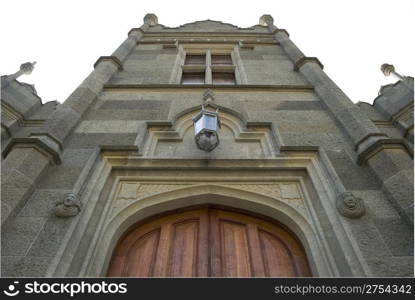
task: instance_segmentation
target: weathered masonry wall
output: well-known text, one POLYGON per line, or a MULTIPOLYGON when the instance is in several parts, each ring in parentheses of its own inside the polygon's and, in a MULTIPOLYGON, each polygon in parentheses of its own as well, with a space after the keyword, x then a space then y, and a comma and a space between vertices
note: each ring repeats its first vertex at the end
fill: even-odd
MULTIPOLYGON (((110 84, 170 84, 170 78, 180 54, 178 48, 164 48, 162 44, 150 44, 148 45, 138 45, 131 53, 123 63, 123 70, 115 74, 109 81, 110 84)), ((259 85, 308 85, 307 81, 297 72, 293 71, 293 64, 284 53, 281 47, 277 45, 259 45, 252 48, 243 48, 239 50, 239 55, 241 59, 235 62, 244 68, 247 82, 243 84, 259 85)))
POLYGON ((385 88, 373 106, 364 104, 355 105, 322 70, 322 65, 316 58, 306 57, 292 42, 285 31, 274 26, 269 16, 261 17, 261 24, 246 29, 215 21, 200 21, 173 28, 160 25, 154 15, 147 15, 143 26, 131 30, 128 37, 112 56, 101 57, 95 65, 95 69, 62 104, 45 105, 25 87, 14 81, 2 95, 2 106, 6 107, 2 121, 3 160, 2 169, 2 276, 102 276, 115 239, 131 224, 153 214, 180 207, 211 202, 222 205, 236 206, 275 218, 302 237, 316 276, 413 276, 413 228, 411 212, 413 205, 413 166, 410 153, 413 146, 413 95, 399 83, 385 88), (180 85, 180 77, 185 54, 195 49, 228 51, 232 56, 236 78, 236 85, 180 85), (203 105, 218 112, 222 123, 219 146, 208 154, 195 146, 192 119, 203 105), (357 218, 353 204, 360 210, 357 218), (387 106, 393 100, 394 107, 387 106))

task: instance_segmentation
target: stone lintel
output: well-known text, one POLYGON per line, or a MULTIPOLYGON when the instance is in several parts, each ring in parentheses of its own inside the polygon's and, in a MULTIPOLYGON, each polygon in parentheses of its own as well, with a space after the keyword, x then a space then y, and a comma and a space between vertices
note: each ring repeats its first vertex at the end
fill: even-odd
POLYGON ((358 155, 358 159, 357 162, 360 166, 362 164, 378 153, 384 150, 389 149, 402 149, 406 151, 411 158, 413 158, 413 151, 411 147, 405 139, 392 139, 386 138, 388 139, 380 139, 369 146, 363 151, 358 155))
POLYGON ((257 39, 271 39, 275 36, 271 33, 280 31, 285 32, 287 31, 284 29, 275 29, 271 32, 262 32, 258 33, 252 32, 246 32, 224 31, 212 32, 190 31, 171 31, 167 32, 159 31, 152 31, 148 32, 144 26, 140 28, 145 32, 146 38, 161 39, 166 38, 174 39, 183 38, 194 39, 198 37, 211 38, 209 39, 221 38, 225 38, 229 39, 234 38, 246 43, 250 41, 254 41, 257 39))
MULTIPOLYGON (((160 45, 161 43, 164 47, 166 44, 170 44, 172 46, 169 48, 176 48, 178 47, 172 43, 187 44, 216 44, 214 45, 221 44, 227 46, 233 45, 240 42, 240 38, 236 36, 231 36, 227 38, 212 38, 200 36, 195 38, 179 37, 174 40, 170 38, 162 37, 160 39, 152 38, 145 38, 141 40, 137 40, 137 44, 155 44, 160 45)), ((251 49, 256 45, 279 45, 278 41, 270 39, 258 39, 256 40, 248 40, 241 43, 245 43, 241 48, 247 49, 251 49)))
POLYGON ((296 151, 305 151, 318 152, 320 147, 318 146, 305 145, 303 146, 297 146, 281 145, 280 147, 280 151, 282 152, 287 151, 285 152, 296 151))
POLYGON ((138 31, 143 34, 145 33, 143 29, 141 28, 132 28, 128 33, 127 35, 130 36, 134 31, 138 31))
POLYGON ((252 128, 253 127, 270 127, 272 126, 272 122, 266 121, 249 121, 247 122, 246 123, 246 127, 252 128))
POLYGON ((94 63, 93 67, 96 68, 96 67, 100 62, 105 61, 110 61, 114 63, 118 68, 118 70, 123 70, 123 67, 121 62, 117 57, 113 56, 100 56, 97 61, 94 63))
POLYGON ((316 63, 323 71, 324 66, 323 65, 319 60, 318 58, 314 57, 303 57, 297 61, 294 65, 294 71, 299 71, 302 66, 307 63, 310 62, 316 63))
POLYGON ((138 151, 139 149, 137 145, 100 145, 99 147, 102 152, 111 151, 138 151))
POLYGON ((313 91, 314 87, 310 85, 252 85, 246 84, 228 85, 210 84, 186 85, 186 86, 179 84, 104 84, 103 90, 125 90, 142 89, 170 89, 179 91, 188 89, 191 90, 196 90, 200 89, 205 90, 208 88, 215 90, 224 90, 251 91, 263 90, 288 91, 313 91))
POLYGON ((170 121, 156 120, 152 121, 154 120, 150 120, 145 122, 147 126, 165 126, 172 127, 173 125, 174 124, 170 121))
POLYGON ((15 148, 31 148, 37 150, 48 158, 51 164, 55 164, 57 165, 61 164, 60 154, 54 149, 49 145, 42 140, 38 138, 28 137, 30 138, 13 138, 6 147, 3 151, 2 155, 5 159, 9 153, 15 148))

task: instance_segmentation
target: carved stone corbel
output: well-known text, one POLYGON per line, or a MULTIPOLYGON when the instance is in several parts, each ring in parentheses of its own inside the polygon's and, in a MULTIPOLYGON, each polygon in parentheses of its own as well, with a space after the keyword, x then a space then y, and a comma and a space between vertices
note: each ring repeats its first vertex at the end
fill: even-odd
POLYGON ((336 204, 338 210, 340 214, 346 217, 354 219, 359 218, 364 215, 366 211, 364 203, 362 199, 353 195, 353 193, 349 192, 343 192, 338 198, 336 204))
POLYGON ((71 192, 67 194, 66 194, 65 198, 62 200, 56 203, 56 205, 54 209, 54 214, 59 217, 72 217, 77 215, 81 210, 81 203, 76 194, 75 194, 71 192))

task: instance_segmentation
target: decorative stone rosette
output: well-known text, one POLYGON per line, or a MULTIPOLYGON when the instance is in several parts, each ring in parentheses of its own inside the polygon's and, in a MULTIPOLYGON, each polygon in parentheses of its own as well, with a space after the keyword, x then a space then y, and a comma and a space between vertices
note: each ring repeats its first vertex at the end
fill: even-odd
POLYGON ((81 210, 81 203, 77 196, 73 193, 68 193, 64 199, 56 203, 54 210, 55 215, 59 217, 69 217, 76 216, 81 210))

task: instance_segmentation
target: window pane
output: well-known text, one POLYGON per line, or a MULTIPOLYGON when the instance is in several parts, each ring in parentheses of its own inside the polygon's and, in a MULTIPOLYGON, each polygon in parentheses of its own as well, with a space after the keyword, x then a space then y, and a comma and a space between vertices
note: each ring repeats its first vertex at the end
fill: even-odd
POLYGON ((216 117, 212 116, 205 116, 205 128, 212 130, 217 130, 217 122, 218 122, 216 117))
POLYGON ((205 73, 200 72, 198 73, 183 73, 182 76, 182 84, 204 84, 205 82, 205 73))
POLYGON ((205 65, 206 62, 205 55, 186 55, 185 64, 186 65, 205 65))
POLYGON ((230 55, 212 55, 212 65, 232 65, 232 60, 230 55))
POLYGON ((235 84, 235 78, 234 73, 223 73, 216 72, 212 73, 212 83, 215 84, 222 84, 227 85, 227 84, 231 85, 235 84))

